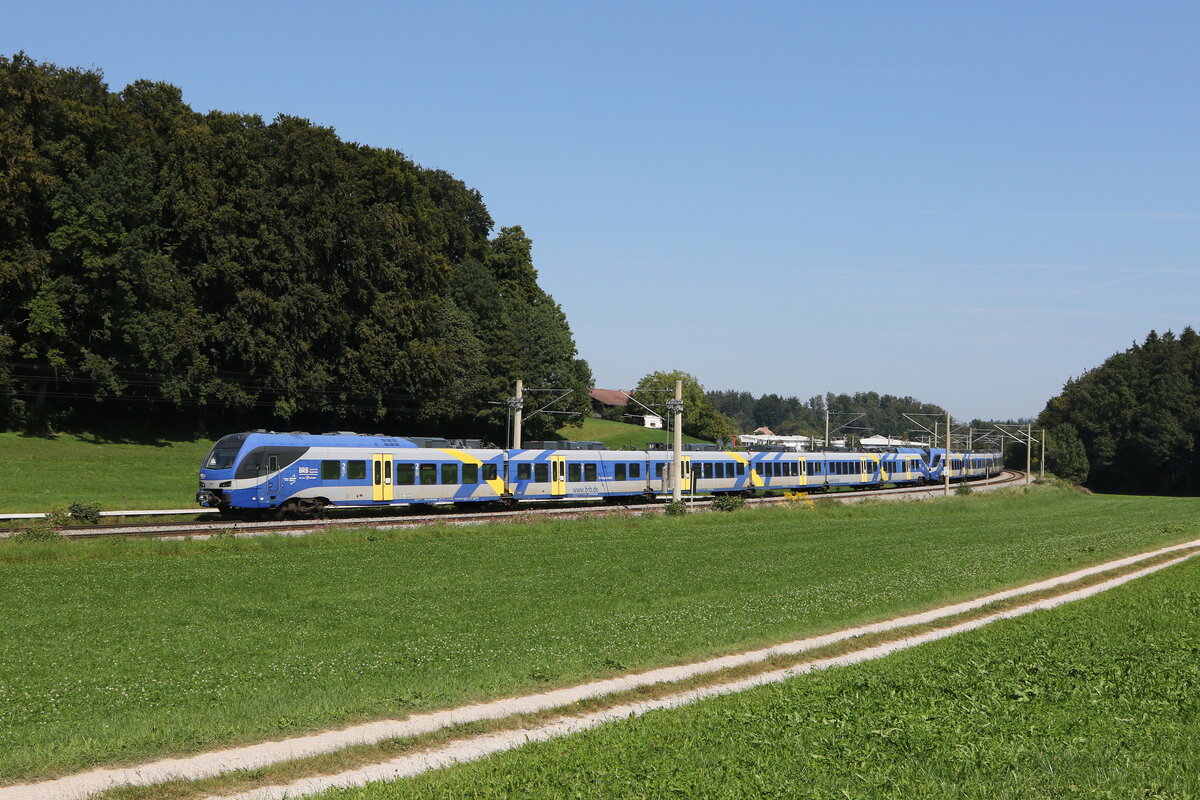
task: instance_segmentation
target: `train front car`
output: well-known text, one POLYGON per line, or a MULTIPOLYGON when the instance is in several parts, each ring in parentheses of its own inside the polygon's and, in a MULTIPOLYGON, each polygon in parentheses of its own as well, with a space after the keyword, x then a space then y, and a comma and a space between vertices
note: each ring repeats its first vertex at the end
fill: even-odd
POLYGON ((251 433, 237 433, 222 437, 203 459, 199 474, 199 490, 195 499, 201 507, 218 509, 223 515, 234 512, 235 482, 245 485, 245 480, 238 481, 236 476, 247 440, 256 435, 251 433))
POLYGON ((302 505, 306 508, 323 505, 323 502, 303 497, 305 488, 319 481, 318 466, 301 460, 312 450, 312 436, 305 434, 282 434, 256 431, 227 435, 217 442, 202 463, 197 503, 203 507, 216 508, 224 515, 275 509, 289 502, 298 508, 302 505))

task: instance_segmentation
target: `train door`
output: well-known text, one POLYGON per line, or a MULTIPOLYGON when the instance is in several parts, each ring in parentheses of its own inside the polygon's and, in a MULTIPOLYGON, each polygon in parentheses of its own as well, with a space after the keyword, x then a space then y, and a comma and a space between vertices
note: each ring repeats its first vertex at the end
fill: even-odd
POLYGON ((268 454, 267 458, 266 473, 266 490, 270 500, 274 500, 278 496, 280 483, 280 479, 278 461, 278 456, 274 454, 268 454))
POLYGON ((373 501, 394 501, 393 458, 392 454, 383 454, 375 453, 373 457, 373 501))
POLYGON ((566 483, 566 457, 561 455, 553 455, 549 457, 551 472, 551 496, 565 496, 567 492, 566 483))
POLYGON ((681 456, 681 492, 690 492, 692 488, 691 456, 681 456))

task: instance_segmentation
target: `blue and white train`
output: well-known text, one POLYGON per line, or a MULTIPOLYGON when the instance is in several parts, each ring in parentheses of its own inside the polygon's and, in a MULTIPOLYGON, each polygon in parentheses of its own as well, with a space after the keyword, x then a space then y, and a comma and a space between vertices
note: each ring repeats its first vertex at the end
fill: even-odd
MULTIPOLYGON (((527 500, 657 498, 672 493, 670 450, 612 451, 601 449, 487 449, 446 440, 365 435, 345 432, 319 435, 257 431, 227 435, 217 442, 202 463, 197 503, 229 515, 312 516, 329 507, 378 507, 426 504, 512 503, 527 500)), ((884 484, 907 485, 942 481, 948 469, 951 481, 989 477, 1003 471, 999 452, 951 452, 948 459, 944 449, 897 448, 893 453, 686 450, 682 456, 681 489, 686 493, 751 495, 759 491, 826 491, 835 487, 866 488, 884 484)))

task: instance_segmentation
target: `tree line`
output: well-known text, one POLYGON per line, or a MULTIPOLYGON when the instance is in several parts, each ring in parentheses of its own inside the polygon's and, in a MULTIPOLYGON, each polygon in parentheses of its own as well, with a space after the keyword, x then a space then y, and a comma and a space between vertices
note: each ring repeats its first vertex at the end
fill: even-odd
POLYGON ((839 433, 839 437, 847 433, 860 436, 885 435, 904 437, 907 431, 915 438, 920 429, 903 414, 943 416, 946 412, 941 407, 912 398, 868 392, 817 395, 802 401, 797 396, 784 397, 777 394, 764 394, 756 398, 749 392, 733 390, 707 392, 707 396, 715 409, 728 418, 740 432, 749 432, 760 427, 768 427, 774 434, 824 437, 826 410, 831 414, 831 430, 849 422, 839 433), (857 414, 863 414, 859 420, 849 421, 857 414))
MULTIPOLYGON (((141 79, 114 93, 98 71, 62 68, 21 55, 0 59, 0 428, 45 429, 125 421, 215 432, 256 427, 451 431, 500 439, 514 380, 573 390, 558 410, 586 413, 591 379, 560 306, 538 286, 529 239, 519 226, 497 232, 479 193, 445 171, 422 168, 395 150, 342 141, 331 129, 283 114, 267 124, 258 115, 192 111, 176 86, 141 79)), ((543 415, 528 419, 529 436, 545 435, 564 419, 543 415)))
POLYGON ((1037 422, 1047 430, 1047 467, 1059 475, 1101 491, 1116 492, 1195 495, 1200 488, 1196 475, 1200 462, 1200 336, 1189 326, 1179 335, 1150 332, 1145 341, 1107 359, 1103 364, 1066 383, 1061 393, 1049 401, 1037 422))

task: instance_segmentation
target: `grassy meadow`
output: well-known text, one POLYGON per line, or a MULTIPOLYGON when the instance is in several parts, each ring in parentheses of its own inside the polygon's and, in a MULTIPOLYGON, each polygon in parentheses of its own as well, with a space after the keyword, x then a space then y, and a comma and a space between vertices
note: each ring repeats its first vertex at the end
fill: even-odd
POLYGON ((609 518, 405 531, 333 531, 304 538, 0 543, 0 783, 118 761, 199 749, 534 690, 762 645, 945 603, 1160 545, 1200 537, 1200 500, 1090 496, 1048 486, 925 502, 758 509, 729 514, 609 518))
POLYGON ((999 623, 872 662, 806 675, 781 683, 637 718, 405 781, 323 793, 322 800, 392 800, 441 797, 502 798, 585 798, 678 797, 701 798, 975 798, 979 800, 1085 798, 1196 798, 1200 792, 1200 632, 1200 559, 1195 559, 1078 603, 999 623))
POLYGON ((59 434, 50 437, 30 436, 14 433, 0 433, 0 513, 43 512, 77 502, 98 503, 102 510, 186 508, 193 506, 201 461, 213 443, 207 440, 183 441, 157 440, 146 442, 116 441, 89 435, 59 434))

